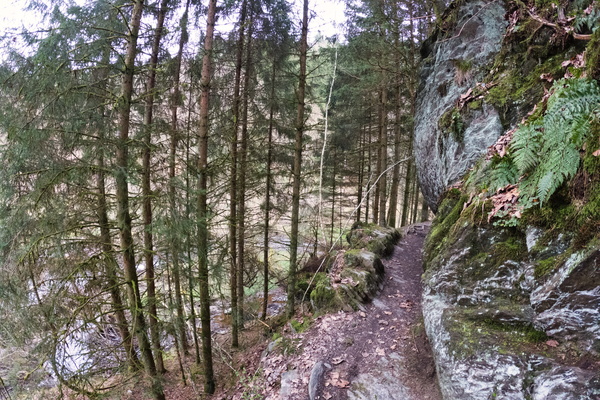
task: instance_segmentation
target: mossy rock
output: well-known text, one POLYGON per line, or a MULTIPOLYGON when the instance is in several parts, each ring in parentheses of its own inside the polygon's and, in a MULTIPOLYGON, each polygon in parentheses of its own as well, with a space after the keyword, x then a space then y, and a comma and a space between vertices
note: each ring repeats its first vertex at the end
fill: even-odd
POLYGON ((391 255, 395 245, 401 237, 400 232, 394 228, 384 227, 375 224, 355 223, 346 238, 352 249, 365 249, 375 254, 380 257, 385 257, 391 255))
POLYGON ((380 258, 373 253, 363 249, 354 249, 345 252, 341 260, 344 265, 338 266, 336 278, 336 282, 331 283, 329 277, 319 280, 312 291, 310 297, 313 308, 319 311, 333 311, 343 309, 349 311, 358 309, 362 303, 369 301, 375 296, 383 279, 384 267, 380 258))
POLYGON ((464 204, 468 197, 457 189, 451 189, 442 197, 442 201, 438 207, 438 212, 433 222, 429 233, 425 241, 424 247, 425 261, 425 268, 427 269, 428 265, 435 256, 443 247, 447 240, 450 229, 458 220, 463 210, 464 204))

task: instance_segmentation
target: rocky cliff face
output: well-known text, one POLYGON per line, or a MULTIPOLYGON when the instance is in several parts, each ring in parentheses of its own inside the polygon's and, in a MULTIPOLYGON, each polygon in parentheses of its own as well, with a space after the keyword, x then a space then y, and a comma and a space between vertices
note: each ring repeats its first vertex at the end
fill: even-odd
POLYGON ((535 176, 535 169, 515 176, 494 188, 476 183, 481 175, 502 173, 495 165, 508 166, 514 157, 510 143, 513 130, 524 117, 540 122, 546 110, 552 82, 564 77, 575 79, 588 75, 586 79, 596 86, 598 57, 594 52, 600 37, 600 29, 582 41, 575 40, 556 23, 554 27, 544 23, 556 11, 536 9, 533 4, 471 1, 454 2, 440 23, 440 27, 423 51, 425 57, 415 132, 415 152, 422 189, 429 203, 438 212, 426 242, 423 308, 426 328, 434 353, 441 390, 445 400, 532 399, 600 399, 600 156, 595 154, 600 138, 600 105, 586 118, 585 139, 576 151, 578 170, 556 186, 556 192, 540 206, 540 198, 530 197, 527 204, 521 195, 523 176, 535 176), (475 165, 475 169, 466 180, 464 174, 475 165), (446 187, 458 181, 453 190, 446 187))
POLYGON ((421 85, 418 96, 415 119, 414 152, 419 179, 423 193, 430 207, 435 211, 439 197, 448 185, 460 179, 467 170, 489 145, 493 144, 503 131, 498 111, 492 105, 482 101, 460 110, 457 105, 463 95, 484 78, 500 49, 507 24, 504 17, 506 10, 503 2, 472 1, 462 4, 454 3, 445 15, 445 28, 439 29, 422 48, 423 63, 421 73, 421 85))

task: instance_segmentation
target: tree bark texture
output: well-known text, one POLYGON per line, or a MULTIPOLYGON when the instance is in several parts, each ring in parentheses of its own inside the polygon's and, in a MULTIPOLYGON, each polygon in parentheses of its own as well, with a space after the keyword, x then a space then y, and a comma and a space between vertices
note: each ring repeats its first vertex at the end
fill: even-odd
POLYGON ((295 310, 296 281, 299 221, 302 152, 304 127, 306 76, 308 21, 308 0, 304 0, 303 5, 303 12, 302 29, 300 47, 300 67, 299 82, 297 94, 297 111, 293 171, 292 208, 292 215, 290 239, 290 259, 288 285, 287 315, 290 319, 294 314, 295 310))
POLYGON ((136 0, 134 4, 127 37, 127 48, 124 63, 121 94, 118 104, 118 136, 116 154, 116 164, 117 168, 116 177, 117 221, 120 232, 121 249, 123 256, 123 262, 124 274, 127 285, 127 293, 136 335, 146 371, 152 382, 152 390, 154 397, 158 400, 165 400, 161 379, 158 376, 147 331, 146 324, 138 281, 132 232, 132 222, 129 207, 128 178, 128 163, 129 159, 128 150, 131 104, 137 41, 139 32, 143 8, 143 0, 136 0))
POLYGON ((215 382, 213 369, 210 315, 209 275, 208 266, 208 209, 207 205, 208 149, 209 123, 208 119, 209 109, 209 99, 211 79, 213 42, 216 13, 216 0, 210 0, 208 6, 207 25, 204 43, 204 51, 200 84, 201 88, 200 101, 200 122, 198 132, 198 195, 197 200, 198 250, 199 285, 200 299, 200 314, 202 330, 202 350, 205 382, 204 390, 208 395, 215 392, 215 382))

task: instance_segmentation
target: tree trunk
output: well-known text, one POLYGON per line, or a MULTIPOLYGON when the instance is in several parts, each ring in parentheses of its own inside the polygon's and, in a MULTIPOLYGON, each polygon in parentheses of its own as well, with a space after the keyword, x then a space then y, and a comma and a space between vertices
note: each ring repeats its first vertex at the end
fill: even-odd
POLYGON ((372 159, 373 155, 372 148, 372 136, 371 115, 369 115, 369 123, 367 129, 367 133, 368 143, 367 141, 368 152, 367 173, 368 179, 366 196, 365 207, 365 223, 368 223, 369 221, 370 201, 372 189, 372 159))
POLYGON ((419 195, 420 190, 419 192, 418 182, 416 178, 416 167, 414 167, 413 170, 413 178, 412 176, 413 184, 413 204, 412 202, 413 209, 411 215, 411 223, 416 223, 418 217, 419 195))
POLYGON ((387 122, 387 90, 386 81, 384 78, 384 83, 380 93, 379 116, 379 135, 380 139, 379 158, 381 160, 380 171, 381 176, 379 182, 379 209, 378 224, 385 227, 387 223, 386 216, 387 188, 387 174, 386 172, 388 160, 387 147, 388 143, 387 122))
POLYGON ((145 276, 147 285, 147 305, 149 317, 149 325, 157 371, 162 374, 166 372, 164 365, 158 324, 159 322, 157 309, 153 243, 152 222, 153 218, 152 213, 151 168, 152 127, 153 119, 154 94, 156 83, 156 70, 158 62, 158 54, 163 33, 164 22, 167 11, 168 0, 162 0, 159 11, 153 40, 146 87, 145 105, 143 125, 144 140, 142 153, 143 171, 142 186, 143 208, 145 276))
MULTIPOLYGON (((333 245, 333 241, 335 224, 335 208, 336 186, 336 176, 337 170, 336 172, 337 160, 337 153, 335 148, 333 148, 331 153, 333 157, 333 162, 332 177, 331 210, 331 215, 330 222, 331 226, 330 233, 330 243, 328 247, 333 245)), ((340 201, 341 203, 341 198, 340 201)))
POLYGON ((361 204, 363 200, 363 193, 364 173, 365 157, 366 135, 366 130, 363 124, 361 135, 359 142, 360 149, 359 150, 360 157, 359 166, 358 176, 357 197, 357 206, 355 222, 361 222, 361 204))
MULTIPOLYGON (((188 35, 187 28, 190 0, 187 0, 184 13, 181 19, 180 25, 182 30, 180 37, 178 50, 175 62, 175 66, 172 99, 171 100, 171 131, 169 159, 169 206, 170 230, 169 234, 170 238, 170 252, 172 257, 173 273, 173 280, 175 292, 174 301, 176 312, 176 337, 178 334, 180 343, 184 356, 189 354, 187 339, 187 332, 183 304, 183 298, 181 290, 180 245, 179 229, 177 227, 179 217, 177 212, 176 195, 176 153, 179 139, 178 122, 178 110, 181 101, 180 82, 181 69, 184 47, 188 40, 188 35)), ((194 314, 193 296, 190 302, 191 309, 194 314)), ((195 327, 195 314, 193 316, 194 325, 195 327)), ((190 286, 190 295, 192 289, 190 286)))
POLYGON ((248 30, 246 46, 246 65, 244 81, 242 120, 242 125, 239 152, 239 160, 238 210, 237 220, 238 230, 238 260, 237 279, 238 313, 237 312, 238 324, 238 328, 243 330, 244 324, 244 286, 245 264, 245 209, 246 187, 247 161, 248 135, 248 127, 249 123, 248 116, 250 83, 252 59, 252 51, 251 44, 253 32, 253 3, 251 0, 248 26, 248 30))
MULTIPOLYGON (((413 159, 411 157, 407 164, 406 168, 406 172, 404 186, 403 200, 402 207, 401 226, 406 226, 409 220, 410 200, 410 190, 412 182, 413 159)), ((410 155, 412 152, 412 141, 410 141, 408 150, 410 155)))
POLYGON ((146 328, 146 322, 143 310, 136 269, 132 231, 132 222, 129 207, 128 178, 128 150, 131 104, 137 41, 139 32, 143 7, 143 0, 136 0, 134 4, 127 37, 127 45, 122 82, 122 90, 118 105, 118 136, 116 154, 117 173, 116 178, 117 220, 120 231, 121 250, 123 255, 123 265, 131 314, 134 322, 135 332, 143 359, 146 371, 152 382, 152 390, 154 397, 158 400, 164 400, 165 398, 161 381, 157 373, 146 328))
POLYGON ((232 347, 239 347, 239 320, 238 315, 239 311, 238 300, 239 296, 238 291, 238 271, 237 248, 237 191, 238 141, 238 137, 240 114, 239 110, 241 99, 240 94, 243 51, 247 9, 247 0, 243 0, 240 17, 235 69, 234 93, 232 115, 232 133, 230 141, 230 191, 229 240, 231 265, 230 270, 230 278, 232 330, 232 347))
POLYGON ((290 318, 294 315, 295 309, 296 282, 298 235, 299 231, 299 216, 301 173, 301 164, 304 126, 305 102, 306 76, 308 21, 308 0, 304 0, 303 5, 303 12, 302 29, 300 47, 300 67, 299 82, 297 94, 297 108, 296 131, 294 155, 293 172, 292 209, 292 215, 290 239, 290 258, 288 288, 287 317, 290 318))
POLYGON ((396 58, 397 70, 397 75, 398 83, 396 87, 396 103, 394 131, 394 164, 390 194, 390 200, 388 216, 388 224, 392 227, 396 227, 397 221, 398 194, 399 190, 400 175, 401 143, 402 130, 401 127, 402 101, 402 87, 400 81, 400 77, 401 73, 400 68, 400 58, 398 54, 396 58))
MULTIPOLYGON (((105 259, 105 270, 107 287, 111 297, 112 307, 116 316, 117 326, 127 358, 129 367, 132 371, 142 368, 134 348, 132 338, 129 329, 117 275, 118 263, 115 258, 108 217, 108 208, 106 200, 105 169, 104 145, 105 135, 104 125, 98 131, 98 141, 99 145, 98 152, 97 182, 98 198, 98 207, 97 211, 100 230, 100 236, 102 243, 102 249, 105 259)), ((106 91, 106 81, 108 77, 108 69, 103 67, 100 78, 101 92, 106 91)), ((108 49, 103 56, 103 65, 108 66, 110 58, 108 49)), ((99 112, 103 119, 105 116, 105 106, 101 104, 99 112)))
POLYGON ((215 383, 213 370, 211 332, 208 257, 208 218, 207 195, 208 161, 208 129, 209 99, 211 79, 211 68, 213 43, 216 14, 216 0, 209 0, 206 34, 204 42, 204 51, 200 84, 201 88, 200 103, 200 121, 198 133, 198 195, 197 199, 198 249, 200 305, 200 314, 202 329, 202 350, 205 382, 204 389, 206 393, 213 394, 215 390, 215 383))
POLYGON ((273 62, 271 76, 270 103, 267 151, 266 178, 265 211, 264 228, 263 265, 263 289, 262 320, 266 320, 268 303, 269 281, 269 238, 270 210, 271 178, 272 152, 273 133, 274 117, 275 93, 276 63, 275 60, 273 62))

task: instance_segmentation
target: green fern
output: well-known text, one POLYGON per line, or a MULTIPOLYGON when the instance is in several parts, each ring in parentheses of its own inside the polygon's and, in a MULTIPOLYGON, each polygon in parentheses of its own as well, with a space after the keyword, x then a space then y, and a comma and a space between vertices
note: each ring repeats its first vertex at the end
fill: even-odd
POLYGON ((547 109, 541 121, 521 126, 514 135, 511 149, 516 167, 521 174, 525 174, 520 186, 521 194, 529 202, 536 196, 541 206, 567 180, 575 176, 580 164, 579 150, 589 134, 591 117, 600 109, 600 88, 595 81, 587 79, 563 79, 556 82, 553 87, 554 92, 548 101, 547 109))
POLYGON ((542 134, 540 125, 531 123, 531 124, 524 125, 517 130, 514 135, 511 144, 511 150, 514 154, 514 162, 517 169, 520 174, 524 174, 537 166, 539 162, 539 157, 542 144, 542 134))
POLYGON ((496 157, 494 158, 486 175, 487 181, 487 186, 490 191, 493 192, 508 185, 517 183, 519 177, 519 173, 513 161, 510 157, 506 156, 502 158, 496 157))

